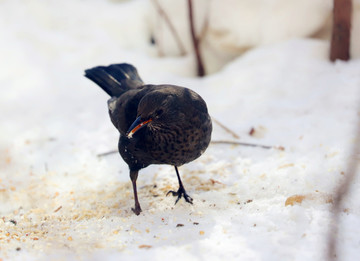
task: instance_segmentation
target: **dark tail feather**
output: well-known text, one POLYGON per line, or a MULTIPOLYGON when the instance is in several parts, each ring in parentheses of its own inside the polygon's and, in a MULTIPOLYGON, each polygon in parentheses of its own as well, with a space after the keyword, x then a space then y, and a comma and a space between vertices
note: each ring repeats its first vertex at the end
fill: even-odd
POLYGON ((136 68, 132 65, 123 63, 124 64, 113 64, 109 66, 100 66, 85 70, 85 77, 91 80, 97 84, 108 94, 113 97, 118 97, 127 90, 143 85, 143 82, 137 72, 136 68))

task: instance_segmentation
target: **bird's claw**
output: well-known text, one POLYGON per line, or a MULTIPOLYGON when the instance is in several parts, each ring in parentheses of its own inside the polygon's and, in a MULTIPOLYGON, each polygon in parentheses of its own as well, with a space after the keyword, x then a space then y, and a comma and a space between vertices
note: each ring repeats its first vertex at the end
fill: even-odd
POLYGON ((193 199, 186 193, 185 189, 180 187, 178 191, 173 191, 171 190, 167 192, 166 196, 168 196, 171 192, 172 196, 177 196, 177 198, 175 202, 176 205, 178 201, 183 197, 184 197, 185 201, 191 204, 193 204, 193 199))
POLYGON ((131 208, 132 211, 137 215, 139 215, 142 211, 140 207, 141 206, 135 206, 135 208, 131 208))

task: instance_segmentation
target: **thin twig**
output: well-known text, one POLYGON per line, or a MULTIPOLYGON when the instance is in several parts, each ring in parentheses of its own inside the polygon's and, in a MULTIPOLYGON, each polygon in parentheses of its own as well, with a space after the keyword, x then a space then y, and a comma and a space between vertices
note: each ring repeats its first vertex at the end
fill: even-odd
POLYGON ((205 76, 205 70, 203 64, 202 59, 199 48, 199 41, 196 35, 194 25, 193 8, 192 4, 192 0, 188 0, 188 4, 189 20, 191 34, 192 40, 193 45, 195 53, 197 65, 197 75, 201 77, 204 76, 205 76))
POLYGON ((160 3, 156 0, 152 0, 152 1, 156 8, 160 16, 163 17, 163 18, 165 22, 168 26, 170 30, 170 31, 174 37, 175 41, 177 44, 180 51, 180 53, 182 56, 186 54, 186 50, 175 28, 164 9, 161 7, 160 3))
MULTIPOLYGON (((266 149, 272 149, 285 150, 284 147, 280 146, 271 146, 259 144, 248 143, 233 141, 227 141, 222 140, 218 141, 211 141, 211 144, 223 144, 230 145, 245 146, 254 147, 258 147, 266 149)), ((111 151, 103 153, 97 155, 97 157, 103 157, 108 156, 114 154, 118 152, 117 150, 112 150, 114 151, 111 151)))
POLYGON ((337 189, 336 195, 334 199, 333 204, 331 211, 333 218, 332 222, 330 226, 328 237, 328 260, 337 260, 337 254, 339 250, 338 243, 338 233, 339 227, 338 227, 343 200, 347 197, 349 193, 349 189, 356 175, 359 162, 358 157, 360 153, 360 120, 358 120, 356 131, 355 141, 351 150, 349 161, 347 165, 346 176, 345 180, 340 185, 337 189))
POLYGON ((113 151, 109 151, 104 153, 97 154, 97 157, 102 157, 117 153, 119 151, 117 150, 111 150, 113 151))
POLYGON ((284 147, 280 146, 273 146, 258 144, 248 143, 233 141, 211 141, 211 144, 223 144, 236 145, 245 146, 254 147, 258 147, 266 149, 273 149, 284 150, 284 147))
POLYGON ((239 139, 241 138, 233 131, 224 125, 216 119, 213 117, 212 116, 212 121, 213 121, 227 132, 233 136, 234 138, 239 139))

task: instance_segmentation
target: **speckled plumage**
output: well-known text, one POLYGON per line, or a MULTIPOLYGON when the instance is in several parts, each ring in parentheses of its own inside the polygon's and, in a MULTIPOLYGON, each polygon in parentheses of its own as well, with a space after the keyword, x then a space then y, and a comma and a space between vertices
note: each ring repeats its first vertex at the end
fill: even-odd
POLYGON ((212 129, 211 119, 208 113, 206 103, 197 93, 187 88, 171 85, 144 85, 135 68, 128 64, 117 64, 106 67, 101 66, 86 70, 85 76, 96 83, 112 97, 108 102, 109 112, 111 120, 120 133, 120 137, 118 146, 119 152, 124 160, 129 166, 131 179, 134 187, 135 207, 133 211, 138 215, 141 211, 140 205, 137 199, 136 180, 139 170, 151 164, 169 164, 175 167, 179 181, 179 192, 170 191, 180 199, 183 195, 185 200, 191 203, 192 199, 186 194, 176 167, 192 161, 203 153, 209 145, 212 129), (134 133, 128 134, 133 128, 134 123, 147 122, 134 133))

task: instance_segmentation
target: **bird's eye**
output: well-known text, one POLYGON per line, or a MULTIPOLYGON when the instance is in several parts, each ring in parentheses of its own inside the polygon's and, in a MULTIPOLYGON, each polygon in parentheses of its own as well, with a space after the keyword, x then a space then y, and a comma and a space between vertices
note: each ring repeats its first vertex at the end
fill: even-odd
POLYGON ((162 115, 163 113, 163 109, 158 109, 156 112, 156 116, 158 117, 162 115))

